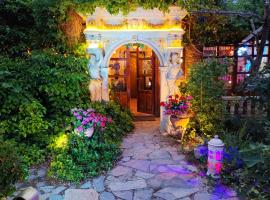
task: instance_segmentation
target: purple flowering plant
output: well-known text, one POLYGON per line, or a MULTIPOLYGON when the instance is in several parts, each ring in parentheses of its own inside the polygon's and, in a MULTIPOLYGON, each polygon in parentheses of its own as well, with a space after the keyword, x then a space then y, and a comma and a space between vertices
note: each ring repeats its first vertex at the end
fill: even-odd
POLYGON ((75 121, 74 119, 75 132, 82 136, 89 138, 91 138, 95 130, 99 130, 102 131, 106 128, 107 124, 112 122, 112 119, 109 117, 103 116, 102 114, 95 112, 95 110, 91 108, 90 108, 86 110, 80 109, 73 109, 72 111, 73 117, 74 115, 75 121))

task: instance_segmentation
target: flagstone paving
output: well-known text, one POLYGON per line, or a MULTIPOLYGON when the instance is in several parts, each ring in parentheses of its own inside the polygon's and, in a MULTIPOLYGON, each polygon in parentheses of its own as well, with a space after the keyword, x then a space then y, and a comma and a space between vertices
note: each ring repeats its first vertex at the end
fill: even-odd
MULTIPOLYGON (((57 200, 70 199, 113 200, 176 200, 180 199, 185 200, 215 200, 220 199, 237 200, 237 194, 229 188, 218 184, 211 189, 207 184, 206 178, 199 172, 197 168, 185 160, 185 156, 178 152, 179 144, 174 143, 172 139, 161 135, 158 130, 159 126, 159 122, 136 122, 136 127, 133 133, 125 137, 122 145, 123 151, 122 157, 115 167, 106 174, 98 177, 92 180, 87 180, 79 186, 71 185, 59 185, 48 184, 44 179, 46 172, 45 168, 32 171, 29 182, 34 187, 38 189, 41 194, 41 200, 57 200)), ((18 185, 18 188, 26 187, 27 183, 18 185)))

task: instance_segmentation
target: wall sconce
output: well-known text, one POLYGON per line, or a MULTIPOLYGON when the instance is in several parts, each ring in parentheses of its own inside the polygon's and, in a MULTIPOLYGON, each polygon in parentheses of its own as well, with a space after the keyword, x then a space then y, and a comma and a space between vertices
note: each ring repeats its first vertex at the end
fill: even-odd
POLYGON ((215 135, 215 137, 208 142, 208 168, 207 175, 209 175, 214 178, 220 178, 221 168, 222 170, 222 164, 224 149, 224 143, 219 139, 217 135, 215 135))

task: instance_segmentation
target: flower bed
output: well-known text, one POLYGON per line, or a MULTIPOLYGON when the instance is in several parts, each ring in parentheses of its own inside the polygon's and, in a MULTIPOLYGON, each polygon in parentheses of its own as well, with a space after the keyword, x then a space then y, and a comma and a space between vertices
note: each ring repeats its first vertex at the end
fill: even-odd
POLYGON ((123 118, 129 116, 129 114, 119 106, 112 103, 96 103, 92 105, 97 109, 90 108, 86 110, 80 109, 72 109, 73 119, 73 130, 67 133, 63 133, 56 137, 50 147, 52 154, 52 159, 49 170, 49 176, 52 178, 64 181, 78 182, 86 178, 95 176, 111 168, 120 154, 119 142, 126 133, 131 130, 133 126, 130 118, 125 119, 123 118), (121 126, 121 122, 126 121, 126 128, 121 126), (100 106, 105 109, 98 112, 100 106), (118 139, 114 141, 113 138, 117 135, 118 139), (126 129, 128 125, 131 129, 126 129))

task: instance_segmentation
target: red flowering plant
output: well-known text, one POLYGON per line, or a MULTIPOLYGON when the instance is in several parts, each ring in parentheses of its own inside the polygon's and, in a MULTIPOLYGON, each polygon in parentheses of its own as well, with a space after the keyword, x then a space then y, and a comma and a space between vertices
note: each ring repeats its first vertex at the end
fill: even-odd
POLYGON ((187 114, 191 112, 191 108, 190 110, 191 104, 192 96, 188 95, 184 95, 180 96, 176 94, 177 95, 170 95, 167 100, 168 101, 162 102, 160 104, 161 106, 165 108, 165 109, 164 113, 167 115, 182 115, 187 114))
POLYGON ((75 128, 75 132, 82 136, 89 138, 91 138, 95 130, 103 131, 105 128, 107 124, 112 122, 112 119, 102 115, 100 113, 96 113, 94 109, 91 108, 86 110, 80 109, 74 109, 73 108, 72 113, 75 118, 74 123, 75 128))

